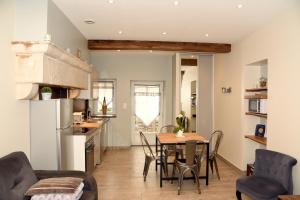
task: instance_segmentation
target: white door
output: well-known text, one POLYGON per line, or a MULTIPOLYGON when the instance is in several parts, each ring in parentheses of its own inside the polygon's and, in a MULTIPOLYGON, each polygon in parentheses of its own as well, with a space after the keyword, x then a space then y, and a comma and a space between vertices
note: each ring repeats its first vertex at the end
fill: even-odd
POLYGON ((162 124, 163 113, 163 82, 138 81, 132 81, 131 86, 132 108, 132 118, 131 122, 132 132, 132 145, 141 145, 140 137, 139 132, 142 131, 145 135, 151 145, 155 145, 155 137, 159 130, 162 124))

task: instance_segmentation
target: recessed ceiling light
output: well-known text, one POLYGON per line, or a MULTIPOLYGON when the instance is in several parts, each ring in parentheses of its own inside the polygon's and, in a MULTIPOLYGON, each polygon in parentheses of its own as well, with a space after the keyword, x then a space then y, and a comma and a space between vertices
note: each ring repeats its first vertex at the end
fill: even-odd
POLYGON ((118 34, 123 34, 123 32, 124 31, 120 30, 119 29, 118 34))
POLYGON ((114 0, 109 0, 107 1, 111 4, 114 3, 114 0))
POLYGON ((194 58, 194 55, 191 55, 191 58, 194 58))
POLYGON ((96 21, 89 19, 87 19, 83 21, 87 24, 94 24, 95 22, 96 21))
POLYGON ((150 53, 154 52, 152 51, 154 50, 149 50, 150 53))
POLYGON ((162 32, 163 35, 166 35, 168 33, 166 32, 162 32))
POLYGON ((208 37, 210 35, 207 33, 206 32, 205 37, 208 37))
POLYGON ((176 6, 179 5, 179 1, 174 1, 174 5, 176 6))
POLYGON ((238 9, 239 7, 239 9, 243 7, 243 5, 242 4, 238 4, 237 7, 238 9))
POLYGON ((122 50, 117 50, 119 52, 122 50))

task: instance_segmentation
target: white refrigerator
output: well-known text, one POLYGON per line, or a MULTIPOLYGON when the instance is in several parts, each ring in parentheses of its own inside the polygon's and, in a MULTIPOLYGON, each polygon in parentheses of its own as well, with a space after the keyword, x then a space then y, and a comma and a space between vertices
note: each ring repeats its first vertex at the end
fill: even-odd
POLYGON ((73 122, 73 99, 50 99, 52 100, 34 101, 30 102, 30 159, 33 169, 40 170, 65 170, 64 162, 65 158, 64 148, 61 144, 62 139, 64 136, 73 134, 73 130, 72 126, 73 122))

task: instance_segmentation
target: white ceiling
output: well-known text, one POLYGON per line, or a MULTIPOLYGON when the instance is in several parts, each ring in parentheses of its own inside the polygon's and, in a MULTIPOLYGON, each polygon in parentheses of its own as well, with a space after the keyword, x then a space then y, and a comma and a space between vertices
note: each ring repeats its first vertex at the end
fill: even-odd
POLYGON ((280 14, 287 9, 299 3, 299 0, 178 0, 179 5, 175 6, 173 0, 115 0, 112 4, 105 0, 53 0, 55 3, 84 35, 88 39, 139 40, 175 41, 198 42, 209 42, 232 43, 240 39, 253 32, 263 25, 267 23, 274 17, 280 14), (89 25, 83 22, 87 19, 95 20, 95 24, 89 25), (241 9, 236 7, 240 4, 244 5, 241 9), (122 30, 123 34, 118 34, 118 30, 122 30), (168 32, 164 36, 162 32, 168 32), (208 33, 208 38, 204 35, 208 33))

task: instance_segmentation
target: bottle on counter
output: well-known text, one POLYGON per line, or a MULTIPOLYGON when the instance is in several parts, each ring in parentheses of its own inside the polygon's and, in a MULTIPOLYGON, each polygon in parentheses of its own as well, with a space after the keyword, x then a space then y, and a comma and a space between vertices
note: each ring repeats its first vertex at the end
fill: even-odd
POLYGON ((102 111, 103 115, 106 115, 107 113, 107 109, 106 98, 104 97, 102 105, 102 111))

